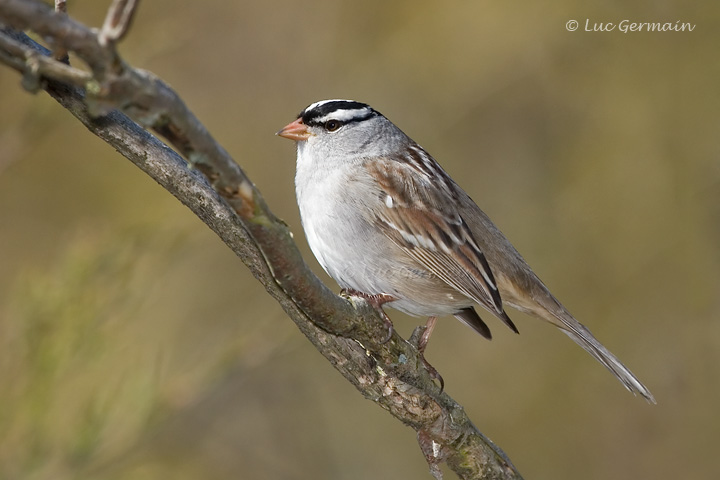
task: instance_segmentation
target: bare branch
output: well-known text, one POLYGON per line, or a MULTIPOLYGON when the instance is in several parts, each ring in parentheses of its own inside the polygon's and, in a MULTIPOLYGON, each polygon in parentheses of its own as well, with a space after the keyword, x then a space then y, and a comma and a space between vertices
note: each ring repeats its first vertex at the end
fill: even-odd
POLYGON ((19 32, 6 28, 0 29, 0 61, 34 79, 88 128, 157 181, 201 218, 242 260, 320 352, 366 397, 418 432, 418 441, 434 475, 441 475, 437 465, 445 461, 462 479, 517 479, 521 478, 504 453, 476 429, 459 404, 436 387, 423 367, 415 347, 395 334, 384 345, 379 341, 387 335, 383 322, 365 300, 357 298, 344 299, 333 294, 305 265, 285 225, 272 214, 259 192, 242 170, 212 137, 174 91, 154 75, 125 65, 115 51, 115 42, 127 32, 135 2, 118 1, 113 4, 107 43, 102 45, 98 34, 37 0, 0 0, 0 22, 18 29, 28 28, 75 53, 91 66, 93 79, 83 78, 86 90, 69 86, 80 84, 81 75, 45 65, 51 59, 29 62, 29 47, 44 57, 50 53, 19 32), (175 152, 131 120, 128 116, 163 135, 196 170, 190 169, 175 152))
MULTIPOLYGON (((122 63, 111 44, 108 49, 100 48, 96 34, 86 27, 65 18, 53 22, 47 17, 55 15, 48 9, 38 11, 26 7, 29 3, 22 0, 4 0, 10 4, 18 4, 23 8, 12 9, 23 13, 22 18, 9 17, 11 24, 24 28, 32 21, 35 32, 62 42, 88 63, 102 80, 88 84, 87 99, 91 114, 96 116, 107 113, 115 108, 120 108, 145 126, 153 129, 162 135, 196 168, 204 173, 215 188, 247 223, 258 243, 264 245, 264 254, 268 261, 279 264, 284 275, 276 280, 321 327, 328 331, 339 334, 350 332, 356 326, 346 320, 353 310, 348 303, 330 293, 298 256, 290 263, 281 253, 296 248, 286 228, 269 210, 261 195, 243 171, 214 139, 173 90, 151 73, 139 69, 125 68, 117 76, 102 62, 122 63)), ((4 12, 0 3, 0 15, 4 12)))
POLYGON ((51 58, 40 53, 7 36, 0 36, 0 60, 18 70, 25 73, 23 82, 23 86, 29 91, 34 92, 40 88, 40 77, 48 77, 72 85, 83 87, 92 79, 92 75, 88 72, 70 67, 60 60, 51 58))

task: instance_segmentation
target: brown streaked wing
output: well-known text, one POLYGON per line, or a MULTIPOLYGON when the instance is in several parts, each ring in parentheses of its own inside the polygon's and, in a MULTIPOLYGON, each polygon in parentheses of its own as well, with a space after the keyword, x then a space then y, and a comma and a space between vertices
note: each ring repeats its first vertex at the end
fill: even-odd
POLYGON ((381 208, 374 212, 376 220, 386 235, 412 257, 456 290, 486 308, 506 323, 514 332, 518 330, 504 311, 498 289, 490 267, 467 225, 455 209, 458 199, 457 187, 445 172, 417 145, 407 157, 374 159, 366 164, 369 173, 374 177, 381 189, 381 208))

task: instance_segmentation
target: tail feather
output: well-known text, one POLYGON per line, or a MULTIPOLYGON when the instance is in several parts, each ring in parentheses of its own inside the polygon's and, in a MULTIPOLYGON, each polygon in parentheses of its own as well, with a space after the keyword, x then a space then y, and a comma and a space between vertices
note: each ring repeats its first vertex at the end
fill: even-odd
POLYGON ((598 341, 590 331, 573 317, 547 289, 541 281, 535 276, 527 277, 524 282, 518 282, 524 286, 518 288, 518 283, 500 274, 499 279, 504 303, 524 312, 543 319, 556 326, 603 365, 617 377, 630 392, 643 397, 650 403, 656 403, 652 394, 644 384, 614 355, 598 341))
POLYGON ((559 322, 551 322, 559 327, 562 331, 615 375, 624 385, 628 390, 634 394, 638 394, 645 398, 649 403, 655 404, 656 402, 652 394, 649 390, 619 359, 600 343, 588 329, 568 313, 563 311, 558 314, 549 311, 559 322))
POLYGON ((491 340, 492 338, 491 332, 489 328, 477 313, 473 307, 468 307, 455 314, 455 317, 472 328, 486 339, 491 340))

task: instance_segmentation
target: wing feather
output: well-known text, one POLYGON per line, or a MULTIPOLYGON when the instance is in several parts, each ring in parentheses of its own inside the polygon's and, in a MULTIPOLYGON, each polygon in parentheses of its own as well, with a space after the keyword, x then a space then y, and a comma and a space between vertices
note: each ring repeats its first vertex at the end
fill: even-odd
POLYGON ((388 157, 382 161, 367 162, 366 167, 380 187, 381 206, 374 211, 375 223, 383 229, 384 233, 410 256, 454 289, 481 305, 505 322, 513 331, 518 331, 504 311, 498 287, 489 264, 465 221, 456 210, 459 199, 459 188, 432 158, 415 144, 406 157, 400 158, 388 157))

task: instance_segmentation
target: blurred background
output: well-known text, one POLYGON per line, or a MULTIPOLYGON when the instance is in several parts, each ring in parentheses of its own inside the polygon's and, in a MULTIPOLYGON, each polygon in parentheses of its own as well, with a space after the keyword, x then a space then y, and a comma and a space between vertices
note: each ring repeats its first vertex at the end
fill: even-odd
MULTIPOLYGON (((659 401, 656 407, 632 396, 598 363, 553 327, 514 312, 519 337, 490 317, 495 338, 489 343, 450 317, 439 324, 426 355, 445 378, 447 392, 463 405, 476 425, 506 451, 527 479, 717 478, 720 392, 720 212, 719 83, 720 6, 712 2, 534 2, 296 2, 156 1, 143 3, 120 52, 129 63, 152 71, 171 84, 261 189, 274 212, 289 223, 310 265, 321 273, 304 240, 294 197, 294 146, 272 135, 308 104, 324 98, 350 98, 370 103, 428 149, 494 220, 564 304, 645 382, 659 401), (693 32, 584 32, 588 22, 690 22, 693 32), (572 18, 581 24, 577 32, 565 29, 572 18)), ((22 92, 18 74, 0 67, 0 313, 0 479, 303 479, 430 478, 413 431, 358 394, 307 342, 240 262, 199 220, 133 165, 87 131, 46 95, 22 92)), ((109 1, 69 1, 70 15, 90 26, 101 26, 109 1)), ((406 337, 422 320, 391 313, 398 331, 406 337)))

